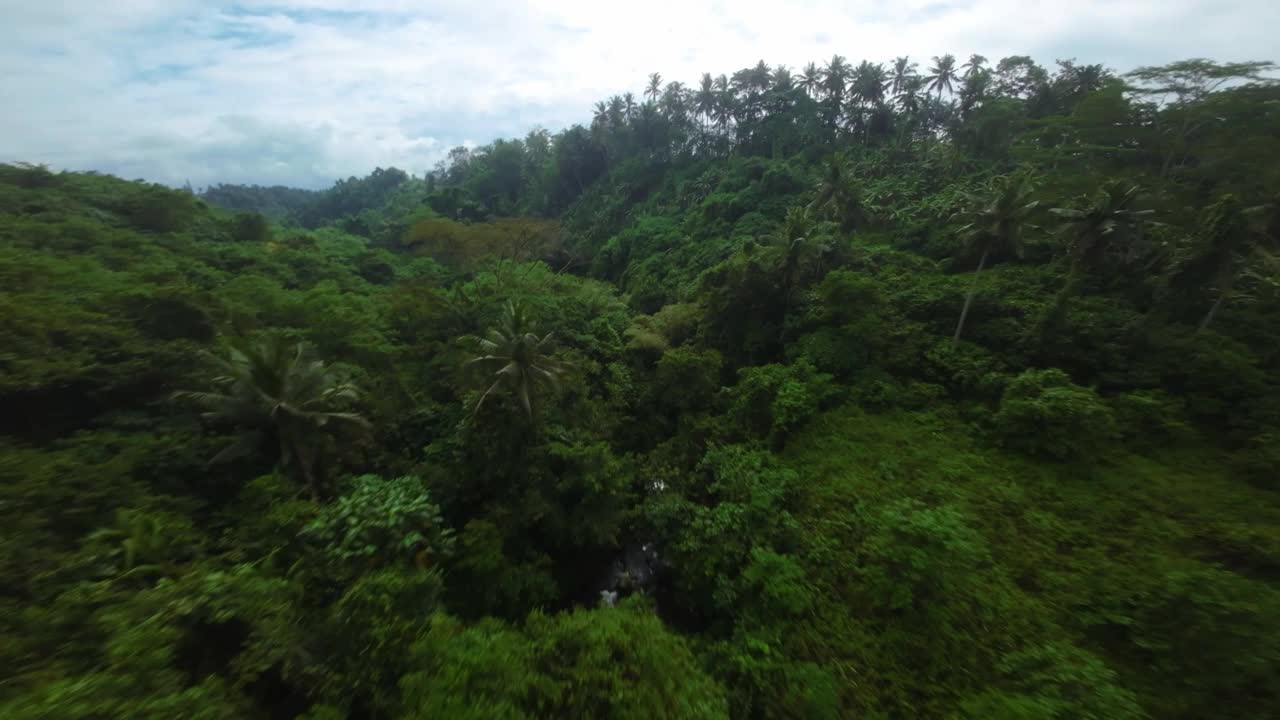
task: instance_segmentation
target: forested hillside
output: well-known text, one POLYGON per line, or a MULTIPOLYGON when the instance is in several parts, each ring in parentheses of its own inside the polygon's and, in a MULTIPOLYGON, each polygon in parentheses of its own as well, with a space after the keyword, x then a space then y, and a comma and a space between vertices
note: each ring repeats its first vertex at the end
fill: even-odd
POLYGON ((222 184, 200 194, 29 165, 0 165, 0 717, 11 718, 637 718, 1271 719, 1280 695, 1280 93, 1272 64, 1190 61, 1120 73, 1096 65, 946 57, 854 64, 839 56, 797 71, 764 64, 687 84, 652 74, 642 92, 601 100, 589 124, 456 151, 425 177, 385 168, 318 193, 222 184))

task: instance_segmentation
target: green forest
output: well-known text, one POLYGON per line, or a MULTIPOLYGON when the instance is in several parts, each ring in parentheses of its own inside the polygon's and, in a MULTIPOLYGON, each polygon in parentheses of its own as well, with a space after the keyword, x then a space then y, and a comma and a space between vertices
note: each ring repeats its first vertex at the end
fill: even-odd
POLYGON ((583 111, 584 124, 454 150, 429 172, 384 167, 318 191, 222 184, 197 192, 20 162, 0 167, 0 716, 11 720, 689 718, 1032 720, 1266 719, 1280 707, 1280 92, 1275 64, 1194 59, 1139 69, 945 55, 880 64, 837 56, 796 69, 762 63, 725 75, 670 80, 657 73, 583 111))

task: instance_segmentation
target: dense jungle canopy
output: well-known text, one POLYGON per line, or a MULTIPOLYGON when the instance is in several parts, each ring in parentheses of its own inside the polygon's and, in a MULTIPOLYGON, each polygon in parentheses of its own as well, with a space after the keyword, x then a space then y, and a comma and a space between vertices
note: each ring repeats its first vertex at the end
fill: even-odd
POLYGON ((1193 60, 1123 72, 1075 61, 943 56, 880 64, 835 57, 797 69, 759 64, 730 74, 669 81, 654 72, 641 91, 599 101, 589 123, 456 150, 430 172, 382 168, 321 191, 231 184, 190 191, 17 163, 0 167, 0 717, 15 719, 180 718, 910 718, 1056 720, 1271 719, 1280 705, 1280 92, 1270 63, 1193 60))

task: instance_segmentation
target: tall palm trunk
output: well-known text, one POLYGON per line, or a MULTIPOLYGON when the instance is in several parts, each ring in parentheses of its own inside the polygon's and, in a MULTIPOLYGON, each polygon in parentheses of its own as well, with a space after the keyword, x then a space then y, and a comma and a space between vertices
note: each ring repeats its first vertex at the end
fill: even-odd
POLYGON ((953 338, 953 342, 958 342, 961 337, 968 313, 977 291, 979 277, 985 266, 989 251, 984 251, 981 256, 979 264, 974 274, 973 280, 969 291, 967 294, 957 326, 953 338))
POLYGON ((1070 302, 1079 295, 1084 284, 1084 270, 1077 265, 1070 270, 1065 284, 1056 295, 1052 306, 1044 317, 1040 327, 1041 339, 1045 339, 1059 328, 1066 315, 1070 302))
POLYGON ((1230 294, 1230 288, 1224 288, 1198 326, 1197 333, 1204 331, 1210 325, 1214 319, 1221 306, 1224 305, 1230 294))
POLYGON ((298 461, 311 494, 313 500, 319 502, 323 496, 321 485, 312 467, 311 463, 299 457, 298 461))
POLYGON ((315 472, 310 458, 308 458, 300 442, 296 440, 281 440, 282 457, 289 459, 301 475, 307 486, 312 499, 319 502, 323 496, 321 484, 315 472))

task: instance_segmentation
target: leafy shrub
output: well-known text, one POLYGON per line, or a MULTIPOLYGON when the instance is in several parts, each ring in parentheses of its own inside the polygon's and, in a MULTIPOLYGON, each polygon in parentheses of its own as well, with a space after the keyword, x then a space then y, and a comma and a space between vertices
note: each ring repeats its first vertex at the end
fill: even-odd
POLYGON ((1025 371, 1012 380, 1005 389, 994 423, 1002 444, 1033 455, 1040 455, 1062 460, 1086 458, 1095 452, 1101 444, 1115 436, 1115 421, 1110 409, 1093 390, 1073 384, 1063 371, 1051 369, 1025 371))
POLYGON ((722 361, 720 353, 714 350, 698 350, 691 348, 676 348, 666 352, 657 363, 653 391, 662 406, 680 411, 695 411, 709 409, 720 388, 720 372, 722 361))
POLYGON ((192 222, 198 210, 195 198, 188 194, 167 189, 160 186, 151 186, 136 191, 124 204, 123 210, 132 225, 138 229, 147 231, 168 233, 183 230, 192 222))
POLYGON ((713 645, 705 662, 730 690, 730 712, 732 717, 755 718, 791 718, 795 720, 833 720, 840 717, 838 684, 831 672, 814 663, 801 660, 780 652, 777 638, 757 627, 748 627, 740 629, 730 640, 713 645))
POLYGON ((789 365, 773 364, 739 370, 739 383, 731 390, 729 415, 736 428, 750 437, 769 440, 774 446, 781 446, 789 434, 819 411, 837 392, 830 375, 818 372, 807 359, 802 358, 789 365))
POLYGON ((1239 451, 1236 455, 1234 466, 1239 473, 1250 482, 1260 487, 1268 489, 1280 489, 1280 429, 1271 428, 1252 438, 1243 450, 1239 451))
POLYGON ((414 659, 417 669, 403 678, 405 718, 584 718, 646 719, 655 717, 699 719, 728 718, 724 690, 701 670, 683 639, 666 630, 656 615, 630 603, 622 607, 582 610, 551 616, 535 613, 529 617, 523 632, 489 619, 467 629, 449 617, 435 616, 429 630, 415 648, 414 659))
POLYGON ((1102 603, 1103 621, 1124 631, 1116 634, 1127 642, 1114 649, 1129 656, 1135 664, 1150 668, 1157 678, 1170 678, 1178 693, 1156 693, 1155 717, 1213 717, 1222 706, 1232 707, 1235 717, 1268 718, 1280 699, 1280 687, 1274 681, 1280 662, 1280 638, 1273 630, 1275 617, 1280 616, 1280 594, 1274 588, 1211 565, 1186 565, 1169 566, 1150 580, 1145 578, 1122 589, 1119 599, 1102 603))
POLYGON ((1004 379, 1005 365, 992 353, 974 344, 965 342, 957 343, 950 340, 939 340, 925 352, 924 375, 928 381, 940 384, 958 393, 992 397, 998 396, 1004 379))
POLYGON ((238 242, 263 244, 271 240, 271 231, 269 222, 265 217, 257 213, 237 213, 230 223, 230 230, 232 238, 238 242))
POLYGON ((761 609, 801 608, 807 604, 804 589, 776 587, 761 576, 769 567, 790 578, 803 572, 786 553, 795 547, 800 529, 790 510, 797 479, 795 473, 780 466, 769 453, 740 446, 728 446, 708 451, 694 474, 679 480, 682 484, 658 495, 650 503, 646 513, 664 549, 683 603, 681 610, 706 617, 727 614, 751 607, 758 617, 761 609))
POLYGON ((443 591, 444 581, 439 571, 414 568, 386 568, 364 575, 348 588, 333 607, 332 621, 324 626, 335 646, 332 656, 342 666, 346 688, 365 693, 386 712, 391 712, 397 699, 393 693, 384 693, 383 688, 394 688, 401 675, 409 669, 408 661, 412 645, 427 629, 432 612, 436 610, 443 591))
POLYGON ((869 532, 862 548, 863 557, 860 571, 872 600, 879 607, 894 610, 918 608, 949 591, 969 577, 988 556, 985 539, 970 526, 963 512, 951 506, 930 507, 916 500, 904 499, 888 504, 871 518, 869 532))
POLYGON ((362 475, 353 479, 349 491, 324 509, 321 514, 305 528, 304 535, 322 547, 329 558, 344 565, 359 562, 383 565, 413 560, 421 564, 430 564, 440 557, 449 555, 453 548, 453 531, 444 526, 439 507, 432 502, 419 478, 409 476, 386 480, 374 475, 362 475))
POLYGON ((997 665, 1003 688, 985 692, 964 702, 953 718, 971 720, 1120 720, 1139 720, 1145 716, 1134 695, 1120 685, 1116 673, 1091 654, 1066 643, 1057 642, 1008 654, 997 665))
POLYGON ((1182 400, 1162 390, 1144 390, 1120 394, 1108 401, 1114 413, 1121 436, 1127 440, 1153 445, 1162 445, 1186 439, 1194 432, 1186 417, 1185 404, 1182 400))

